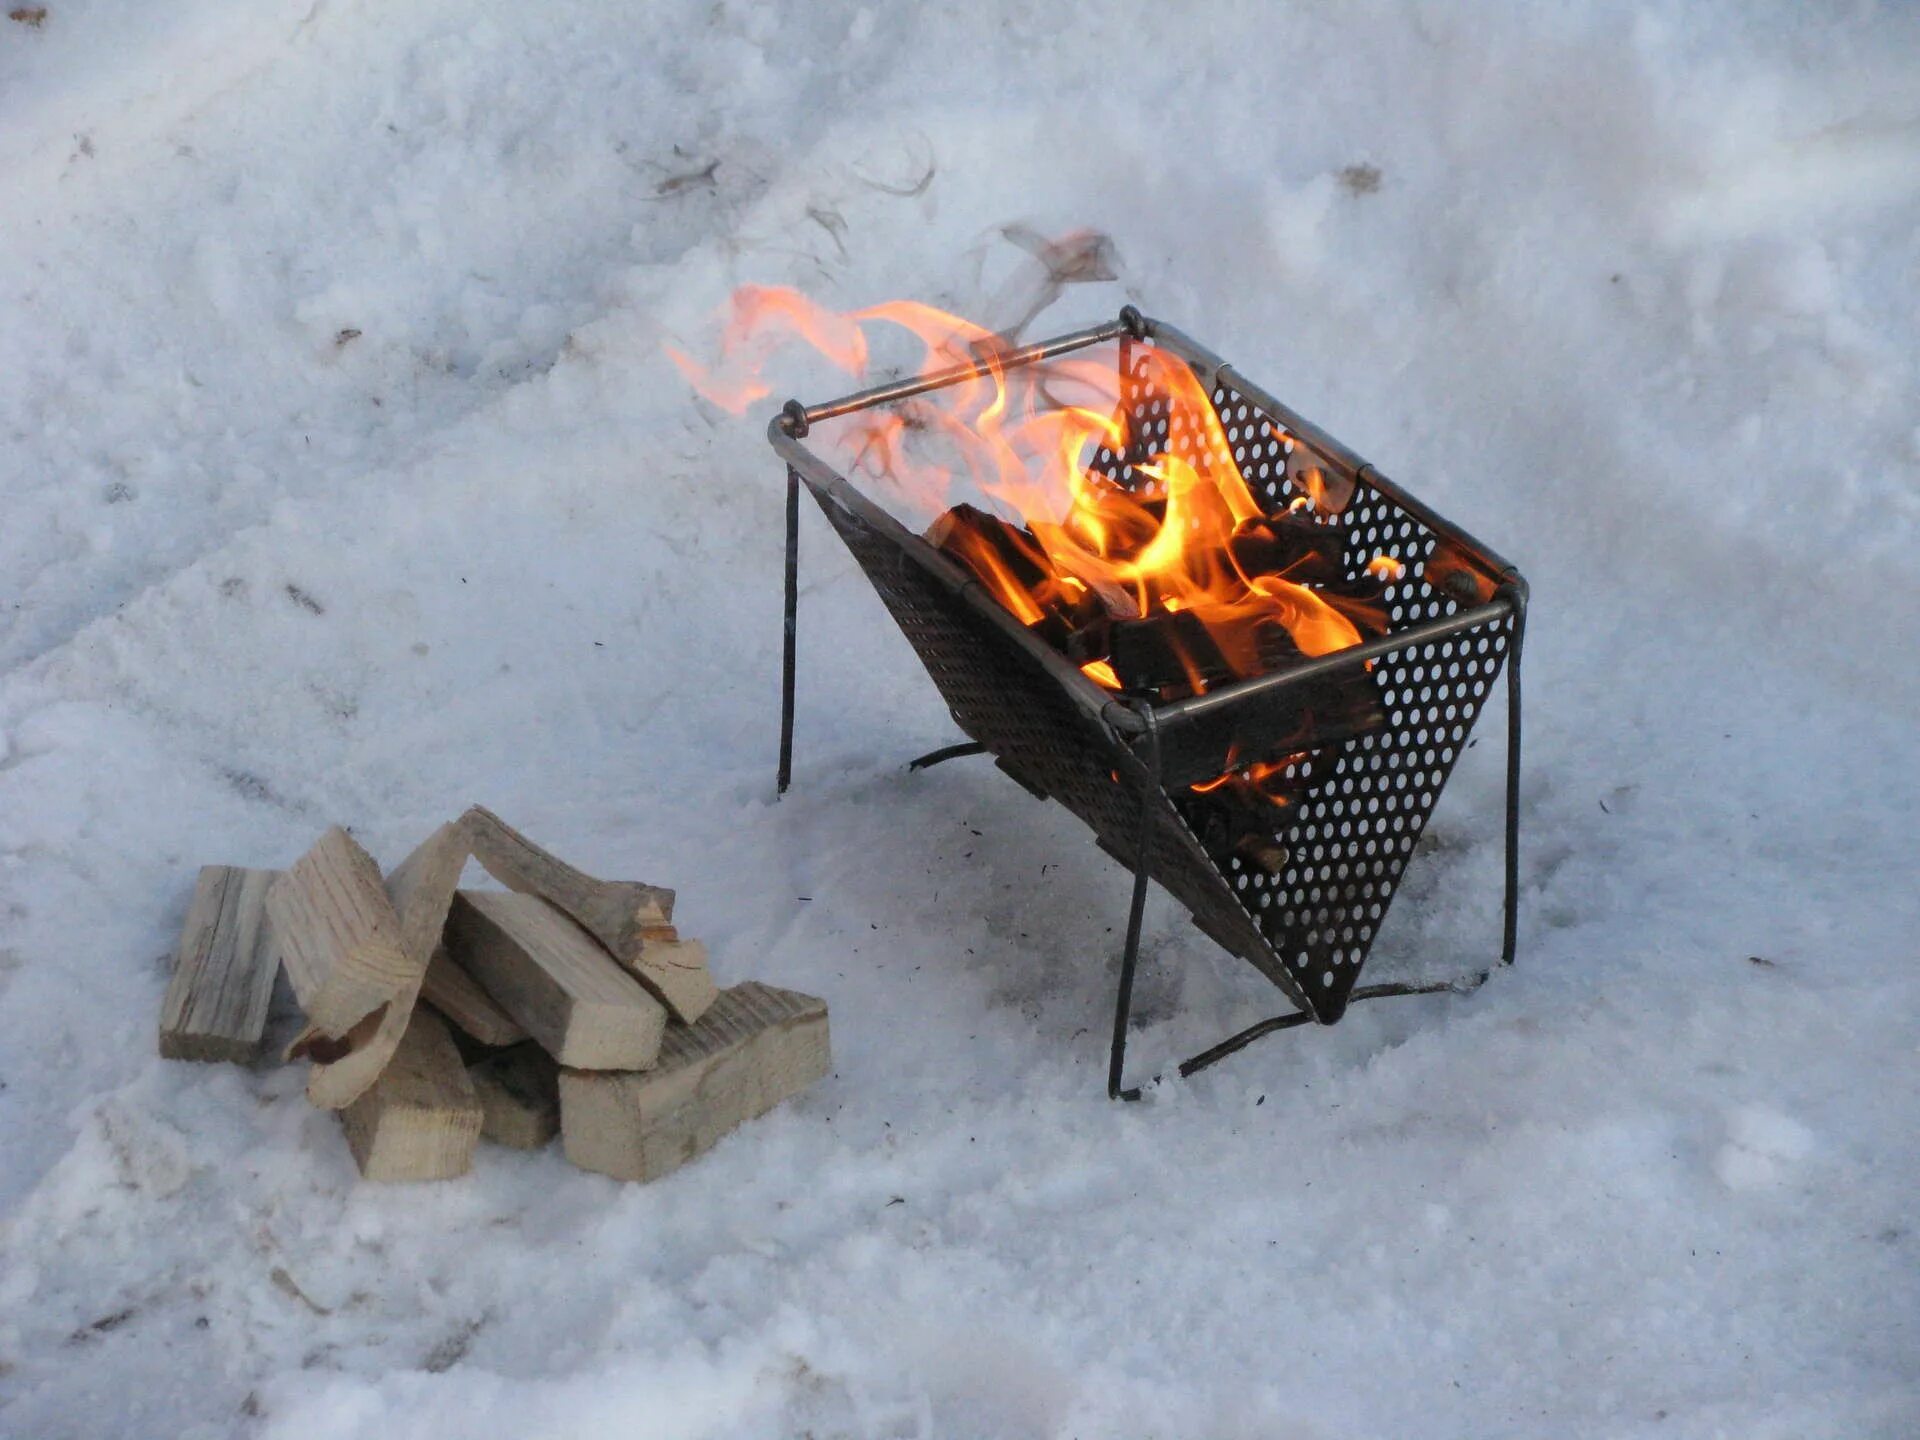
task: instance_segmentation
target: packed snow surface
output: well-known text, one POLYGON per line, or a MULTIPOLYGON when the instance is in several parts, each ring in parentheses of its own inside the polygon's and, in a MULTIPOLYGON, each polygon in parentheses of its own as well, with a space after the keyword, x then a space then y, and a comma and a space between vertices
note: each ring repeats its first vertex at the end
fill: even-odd
MULTIPOLYGON (((47 0, 44 19, 0 19, 0 1425, 6 1437, 321 1436, 1908 1437, 1920 1432, 1920 744, 1920 12, 1901 4, 788 5, 479 0, 47 0), (910 296, 991 321, 1030 263, 1007 227, 1109 234, 1120 278, 1067 290, 1032 334, 1103 320, 1130 301, 1189 330, 1524 567, 1531 581, 1520 964, 1475 994, 1360 1005, 1338 1028, 1291 1031, 1131 1107, 1104 1100, 1105 1030, 1128 881, 1073 820, 974 760, 909 777, 901 762, 954 737, 937 694, 818 515, 806 517, 797 785, 773 802, 782 478, 760 428, 693 399, 660 346, 705 346, 736 283, 793 284, 834 307, 910 296), (360 1186, 335 1121, 304 1103, 299 1072, 159 1061, 154 1019, 195 866, 288 864, 328 822, 349 823, 385 863, 476 800, 595 872, 671 884, 724 984, 754 976, 830 999, 836 1073, 661 1184, 625 1188, 545 1154, 484 1150, 470 1179, 419 1188, 360 1186)), ((1496 701, 1426 836, 1368 975, 1474 969, 1497 945, 1502 719, 1496 701)), ((1155 896, 1132 1062, 1146 1075, 1284 1002, 1155 896)), ((842 378, 797 359, 776 393, 824 399, 842 378)))

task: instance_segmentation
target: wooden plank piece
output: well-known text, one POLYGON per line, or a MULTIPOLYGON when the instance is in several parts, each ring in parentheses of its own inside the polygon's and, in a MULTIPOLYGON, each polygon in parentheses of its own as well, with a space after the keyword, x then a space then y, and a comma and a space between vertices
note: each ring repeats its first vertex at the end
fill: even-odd
POLYGON ((330 827, 304 856, 271 886, 267 899, 268 912, 296 998, 314 1030, 338 1038, 391 1000, 405 984, 409 968, 403 947, 400 923, 374 860, 341 827, 330 827))
POLYGON ((266 921, 266 897, 276 871, 214 865, 201 868, 182 935, 173 975, 163 1001, 159 1030, 159 1053, 166 1058, 249 1063, 258 1055, 279 960, 266 921))
POLYGON ((703 963, 696 968, 684 958, 656 963, 649 959, 649 934, 672 924, 673 890, 634 882, 612 882, 595 879, 546 852, 485 808, 474 806, 462 817, 470 830, 475 858, 499 881, 516 892, 540 896, 559 907, 597 939, 683 1022, 696 1021, 718 993, 703 963))
POLYGON ((396 1052, 407 1029, 468 854, 464 825, 457 821, 441 826, 397 867, 384 885, 392 930, 398 935, 397 958, 384 977, 391 986, 387 999, 342 1036, 333 1036, 313 1024, 292 1044, 288 1055, 308 1054, 315 1062, 306 1086, 309 1101, 324 1108, 339 1109, 353 1102, 374 1083, 396 1052))
POLYGON ((369 1088, 340 1112, 347 1140, 364 1179, 378 1181, 422 1181, 452 1178, 468 1172, 483 1123, 483 1108, 445 1024, 429 1010, 413 1014, 383 1072, 369 1088))
POLYGON ((561 1063, 587 1069, 639 1070, 654 1063, 666 1026, 666 1010, 588 934, 554 906, 536 896, 484 891, 460 891, 449 916, 446 933, 448 951, 496 1001, 561 1063))
POLYGON ((470 1067, 468 1072, 483 1109, 482 1136, 515 1149, 540 1149, 558 1133, 560 1121, 556 1063, 536 1044, 522 1044, 489 1057, 470 1067))
POLYGON ((438 946, 431 957, 420 995, 462 1032, 483 1044, 494 1046, 514 1045, 528 1038, 528 1032, 491 998, 473 977, 453 959, 443 946, 438 946))
POLYGON ((569 1159, 583 1168, 626 1180, 654 1180, 701 1154, 731 1129, 766 1112, 828 1073, 831 1065, 827 1007, 821 999, 753 982, 729 987, 696 1026, 670 1028, 655 1069, 640 1073, 560 1071, 563 1146, 569 1159))
MULTIPOLYGON (((632 962, 622 962, 622 967, 652 993, 662 994, 668 991, 688 993, 684 979, 712 990, 714 1000, 721 993, 711 980, 706 947, 702 941, 678 939, 677 932, 673 938, 654 938, 647 941, 639 959, 632 962)), ((686 1023, 676 1007, 669 1003, 668 1008, 676 1020, 686 1023)), ((699 1017, 713 1001, 699 1007, 699 1017)))

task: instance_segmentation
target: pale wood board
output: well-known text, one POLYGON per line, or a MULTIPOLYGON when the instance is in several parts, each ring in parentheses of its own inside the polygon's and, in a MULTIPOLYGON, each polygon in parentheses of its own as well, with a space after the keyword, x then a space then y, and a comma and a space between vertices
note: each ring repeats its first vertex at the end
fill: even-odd
POLYGON ((421 990, 421 998, 433 1005, 444 1017, 466 1034, 483 1044, 494 1046, 513 1045, 528 1038, 528 1032, 491 998, 479 984, 449 955, 444 946, 438 946, 431 957, 421 990))
POLYGON ((553 903, 579 923, 665 1003, 676 1019, 690 1023, 697 1020, 718 993, 704 965, 691 966, 683 956, 678 963, 654 963, 648 959, 649 934, 671 925, 674 891, 636 882, 612 882, 595 879, 545 851, 486 809, 475 805, 462 817, 470 830, 475 858, 500 882, 515 891, 539 896, 553 903))
POLYGON ((670 1027, 654 1070, 638 1073, 596 1072, 562 1069, 559 1080, 563 1145, 567 1158, 583 1168, 626 1180, 644 1181, 659 1178, 701 1154, 732 1129, 774 1107, 828 1073, 831 1061, 827 1006, 821 999, 749 981, 726 989, 697 1025, 670 1027))
POLYGON ((385 1069, 368 1089, 340 1112, 346 1138, 363 1177, 375 1181, 422 1181, 452 1178, 468 1172, 483 1123, 483 1108, 444 1022, 430 1011, 417 1011, 410 1019, 385 1069))
POLYGON ((266 894, 277 877, 276 871, 214 865, 201 868, 182 935, 173 974, 164 999, 159 1027, 159 1053, 166 1058, 248 1063, 258 1055, 279 960, 266 919, 266 894))
POLYGON ((342 1036, 332 1036, 312 1024, 291 1046, 288 1055, 308 1054, 315 1060, 307 1085, 308 1100, 324 1108, 339 1109, 355 1101, 377 1080, 400 1044, 412 1018, 434 948, 438 943, 468 852, 464 825, 457 821, 441 826, 397 867, 384 886, 400 945, 398 967, 390 974, 393 986, 388 1000, 342 1036))
POLYGON ((560 1127, 556 1063, 536 1044, 522 1044, 470 1065, 468 1072, 483 1109, 482 1137, 513 1148, 540 1149, 550 1142, 560 1127))
POLYGON ((666 1027, 666 1013, 661 1004, 616 963, 594 939, 558 909, 537 896, 487 891, 460 891, 447 920, 446 943, 453 958, 555 1058, 565 1064, 592 1069, 642 1069, 654 1062, 666 1027))

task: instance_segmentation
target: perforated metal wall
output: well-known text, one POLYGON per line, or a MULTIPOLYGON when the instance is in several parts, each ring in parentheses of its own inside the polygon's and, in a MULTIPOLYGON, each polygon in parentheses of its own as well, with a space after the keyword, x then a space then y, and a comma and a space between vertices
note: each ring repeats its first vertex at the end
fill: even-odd
MULTIPOLYGON (((1410 857, 1503 663, 1510 621, 1503 620, 1460 632, 1442 641, 1392 652, 1376 661, 1370 676, 1388 716, 1386 729, 1315 751, 1295 769, 1313 785, 1289 823, 1274 832, 1289 859, 1276 874, 1236 853, 1215 856, 1269 944, 1307 991, 1316 1015, 1329 1020, 1342 1012, 1410 857)), ((1362 479, 1342 512, 1314 518, 1343 532, 1346 573, 1358 577, 1371 557, 1390 552, 1407 567, 1386 593, 1390 633, 1460 611, 1460 602, 1426 584, 1423 576, 1437 539, 1425 526, 1362 479)), ((1211 395, 1229 444, 1270 509, 1280 509, 1305 492, 1300 477, 1309 465, 1329 466, 1298 439, 1277 439, 1277 422, 1236 391, 1218 386, 1211 395)), ((1191 816, 1207 803, 1205 796, 1186 796, 1179 804, 1191 816)))

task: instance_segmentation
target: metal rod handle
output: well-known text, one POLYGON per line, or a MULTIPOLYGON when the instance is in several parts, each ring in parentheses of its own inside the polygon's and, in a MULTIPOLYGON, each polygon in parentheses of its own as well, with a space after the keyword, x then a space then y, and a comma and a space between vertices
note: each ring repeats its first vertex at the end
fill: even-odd
POLYGON ((1116 320, 1029 345, 994 349, 974 360, 935 372, 884 384, 815 406, 791 407, 787 413, 788 433, 803 436, 812 425, 867 408, 892 403, 996 371, 1016 369, 1127 334, 1126 322, 1116 320))

